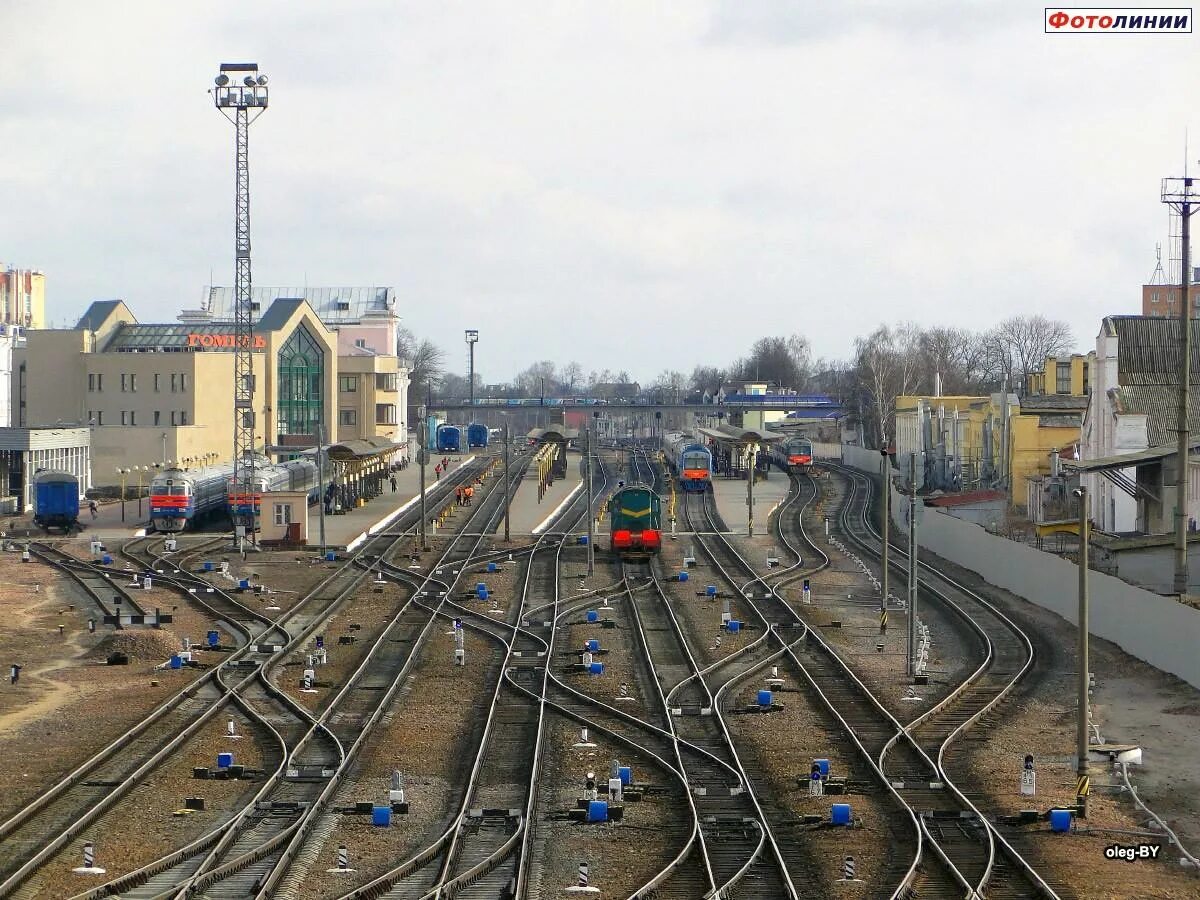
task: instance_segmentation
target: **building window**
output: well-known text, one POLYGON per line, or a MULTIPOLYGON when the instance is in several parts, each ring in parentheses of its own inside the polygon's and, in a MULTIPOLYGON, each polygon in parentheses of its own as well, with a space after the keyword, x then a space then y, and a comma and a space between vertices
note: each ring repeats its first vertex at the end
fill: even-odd
POLYGON ((277 526, 286 526, 291 524, 291 505, 286 503, 274 503, 274 524, 277 526))
POLYGON ((357 392, 358 382, 358 375, 339 376, 339 388, 340 392, 357 392))
POLYGON ((187 392, 187 373, 181 373, 179 377, 180 379, 180 392, 187 392))
POLYGON ((1068 362, 1058 362, 1056 369, 1057 373, 1056 386, 1056 394, 1071 394, 1071 364, 1068 362))
POLYGON ((96 373, 96 388, 97 392, 103 392, 103 377, 102 373, 96 373))
POLYGON ((177 411, 171 411, 171 425, 176 427, 177 423, 177 411))
POLYGON ((345 426, 354 426, 356 423, 356 409, 341 409, 339 412, 339 424, 345 426))
POLYGON ((1160 302, 1160 296, 1158 292, 1151 292, 1151 303, 1156 304, 1160 302))
POLYGON ((170 377, 170 386, 171 392, 177 392, 177 375, 173 372, 170 377))
POLYGON ((366 349, 366 340, 363 338, 355 339, 355 348, 366 349))
POLYGON ((128 425, 128 412, 123 410, 121 412, 121 425, 124 426, 128 425))
POLYGON ((121 379, 121 391, 126 392, 128 388, 128 377, 126 373, 122 373, 120 377, 121 379))
POLYGON ((160 425, 161 412, 157 410, 153 414, 153 424, 156 426, 160 425))
POLYGON ((96 411, 96 424, 101 426, 104 424, 103 417, 103 411, 96 411))
POLYGON ((1083 366, 1082 392, 1086 395, 1089 391, 1090 386, 1089 384, 1090 366, 1085 362, 1083 366))
POLYGON ((95 389, 95 375, 89 372, 88 379, 88 391, 92 393, 95 389))
POLYGON ((155 373, 153 376, 153 387, 155 392, 160 391, 160 387, 161 377, 160 373, 155 373))
POLYGON ((137 382, 136 373, 132 373, 130 376, 130 389, 133 393, 137 391, 137 382))
POLYGON ((395 404, 376 404, 376 425, 393 425, 397 424, 396 408, 395 404))
POLYGON ((395 373, 377 373, 375 377, 375 386, 377 391, 381 391, 394 392, 398 390, 398 375, 395 373))
POLYGON ((179 418, 179 422, 181 426, 188 426, 188 415, 186 410, 182 410, 184 411, 180 411, 179 418))
POLYGON ((319 424, 324 421, 323 410, 323 351, 304 324, 299 324, 280 350, 277 359, 277 421, 279 435, 315 435, 319 424))

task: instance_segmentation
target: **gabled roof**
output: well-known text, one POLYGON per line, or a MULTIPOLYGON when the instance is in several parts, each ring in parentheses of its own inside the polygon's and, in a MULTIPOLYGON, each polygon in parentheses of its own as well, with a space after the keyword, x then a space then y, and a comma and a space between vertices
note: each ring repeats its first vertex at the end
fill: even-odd
MULTIPOLYGON (((1118 384, 1123 385, 1163 385, 1178 384, 1180 367, 1180 338, 1179 321, 1175 318, 1135 316, 1111 316, 1104 319, 1106 333, 1118 339, 1118 384)), ((1192 328, 1191 365, 1191 383, 1200 384, 1200 320, 1193 319, 1190 323, 1192 328)))
POLYGON ((306 304, 306 300, 299 298, 279 298, 274 300, 254 328, 266 331, 276 331, 282 329, 297 310, 306 304))
POLYGON ((77 330, 85 330, 97 331, 101 329, 104 324, 123 303, 123 299, 93 301, 75 326, 77 330))
MULTIPOLYGON (((1120 414, 1141 414, 1147 417, 1147 438, 1151 446, 1165 444, 1175 438, 1178 410, 1178 386, 1172 385, 1132 384, 1110 390, 1116 411, 1120 414)), ((1189 409, 1188 414, 1189 430, 1194 433, 1200 430, 1200 391, 1189 391, 1189 409)))

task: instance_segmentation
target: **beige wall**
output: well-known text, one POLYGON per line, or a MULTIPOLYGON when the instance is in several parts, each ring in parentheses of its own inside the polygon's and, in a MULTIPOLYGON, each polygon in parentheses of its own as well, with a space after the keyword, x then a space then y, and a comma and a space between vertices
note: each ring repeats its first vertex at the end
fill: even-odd
POLYGON ((381 436, 403 443, 404 400, 408 381, 407 372, 399 369, 397 357, 366 356, 339 356, 338 399, 336 417, 339 424, 339 441, 370 436, 381 436), (387 404, 392 407, 394 423, 377 422, 377 405, 387 404), (345 410, 354 410, 355 424, 340 424, 345 410), (378 387, 377 375, 395 383, 395 390, 378 387), (352 391, 342 390, 346 379, 352 379, 356 389, 352 391))
POLYGON ((301 525, 299 538, 301 542, 306 542, 308 533, 308 511, 307 496, 305 492, 270 492, 263 496, 262 513, 260 520, 260 540, 266 542, 286 540, 288 527, 275 524, 275 505, 280 504, 290 507, 290 522, 301 525))
MULTIPOLYGON (((92 342, 92 332, 71 330, 28 331, 23 355, 14 354, 14 366, 25 363, 24 380, 26 405, 21 422, 28 427, 53 425, 59 422, 86 424, 84 398, 77 386, 84 381, 84 356, 92 342)), ((18 389, 16 383, 19 379, 14 379, 14 389, 18 389)))

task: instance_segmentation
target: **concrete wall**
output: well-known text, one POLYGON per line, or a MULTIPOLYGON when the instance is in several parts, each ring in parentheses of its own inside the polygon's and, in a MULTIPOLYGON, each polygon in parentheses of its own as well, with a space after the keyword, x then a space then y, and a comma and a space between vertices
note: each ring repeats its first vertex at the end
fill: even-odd
MULTIPOLYGON (((947 559, 972 570, 989 582, 1054 612, 1071 623, 1077 622, 1078 567, 1054 555, 987 533, 983 528, 944 514, 932 508, 923 508, 918 520, 920 545, 947 559)), ((1200 611, 1095 571, 1089 573, 1091 634, 1111 641, 1129 653, 1200 688, 1200 655, 1194 651, 1200 643, 1200 611)), ((868 472, 879 472, 878 453, 845 446, 842 457, 847 463, 868 472)), ((897 529, 906 532, 900 493, 894 492, 891 505, 897 529)))

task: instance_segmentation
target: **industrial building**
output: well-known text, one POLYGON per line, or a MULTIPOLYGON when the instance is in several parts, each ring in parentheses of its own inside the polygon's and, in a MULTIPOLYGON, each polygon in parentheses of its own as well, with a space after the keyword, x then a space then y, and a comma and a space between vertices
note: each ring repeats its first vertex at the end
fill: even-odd
MULTIPOLYGON (((13 351, 13 376, 9 393, 16 425, 27 427, 76 424, 89 428, 93 483, 99 486, 117 483, 118 468, 174 461, 189 464, 228 461, 233 449, 234 329, 225 288, 209 288, 199 309, 185 310, 174 323, 140 323, 123 300, 96 301, 73 328, 30 331, 13 351)), ((255 449, 281 459, 317 443, 321 425, 326 443, 379 436, 406 447, 408 372, 395 355, 397 322, 394 291, 389 288, 258 289, 254 294, 255 449)))

